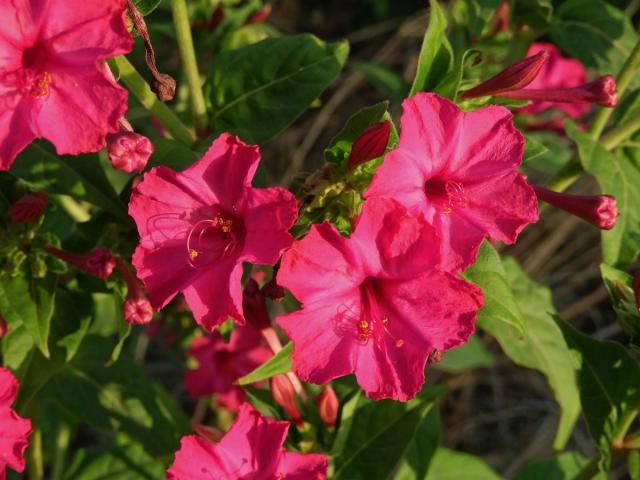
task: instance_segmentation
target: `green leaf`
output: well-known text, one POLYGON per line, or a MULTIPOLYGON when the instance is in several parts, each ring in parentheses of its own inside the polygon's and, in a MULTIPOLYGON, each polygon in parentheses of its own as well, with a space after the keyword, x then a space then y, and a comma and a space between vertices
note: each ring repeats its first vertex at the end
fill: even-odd
POLYGON ((55 292, 57 282, 55 276, 50 274, 41 279, 35 279, 25 275, 13 277, 3 274, 0 278, 0 312, 11 325, 23 324, 32 337, 35 343, 44 356, 49 356, 48 340, 51 320, 54 309, 55 292))
POLYGON ((106 366, 108 366, 117 361, 119 358, 126 340, 130 335, 132 331, 132 325, 125 320, 122 311, 122 307, 124 299, 120 294, 114 293, 113 297, 115 310, 115 316, 118 328, 118 341, 111 354, 111 356, 106 366))
POLYGON ((436 369, 451 373, 458 373, 476 368, 489 367, 493 365, 494 361, 492 355, 486 348, 481 340, 474 334, 469 339, 467 343, 446 352, 442 360, 434 366, 436 369))
POLYGON ((626 60, 630 55, 638 39, 629 16, 625 13, 609 3, 601 0, 568 0, 560 5, 557 9, 549 32, 552 40, 570 56, 579 60, 588 67, 596 69, 601 74, 617 74, 626 60))
POLYGON ((76 452, 72 461, 65 473, 64 480, 161 480, 165 478, 165 466, 160 462, 146 453, 142 445, 128 440, 121 435, 116 444, 108 449, 93 450, 81 449, 76 452))
POLYGON ((560 419, 554 442, 554 448, 559 449, 563 448, 569 438, 578 415, 580 403, 573 358, 561 332, 555 323, 552 315, 555 313, 549 289, 536 283, 527 277, 515 260, 509 258, 503 263, 506 273, 506 280, 512 287, 512 291, 526 324, 526 334, 523 338, 513 329, 503 328, 494 322, 480 321, 480 326, 497 339, 505 353, 518 365, 536 370, 544 374, 560 408, 560 419))
POLYGON ((478 50, 472 49, 474 50, 466 50, 461 56, 457 56, 454 66, 449 72, 438 84, 434 89, 435 92, 455 102, 462 81, 465 68, 471 66, 481 57, 482 53, 478 50))
MULTIPOLYGON (((368 127, 373 124, 389 119, 388 112, 389 103, 385 101, 368 107, 363 108, 351 116, 347 121, 344 127, 333 137, 324 153, 325 162, 331 163, 346 171, 347 161, 352 148, 352 145, 355 141, 363 132, 368 127)), ((392 131, 389 143, 392 144, 392 138, 394 133, 392 131)), ((395 127, 391 129, 395 132, 395 127)))
POLYGON ((548 148, 543 144, 539 142, 528 136, 524 138, 526 141, 522 162, 523 164, 527 162, 548 152, 548 148))
POLYGON ((355 480, 378 478, 387 478, 394 470, 409 446, 422 420, 432 407, 434 400, 446 390, 445 386, 425 388, 416 399, 403 403, 390 400, 382 400, 375 402, 365 397, 361 391, 357 392, 350 406, 351 412, 347 422, 342 421, 339 428, 345 430, 340 439, 339 451, 334 449, 337 454, 334 461, 335 469, 333 479, 338 480, 342 479, 355 480))
POLYGON ((121 432, 143 445, 147 453, 153 456, 170 455, 178 449, 180 436, 190 432, 189 422, 171 396, 158 384, 150 380, 143 371, 130 360, 122 358, 108 368, 104 366, 111 354, 112 343, 100 337, 87 336, 71 363, 65 363, 60 353, 49 363, 43 359, 33 366, 34 370, 45 370, 51 374, 38 393, 39 398, 54 402, 72 418, 103 432, 121 432))
MULTIPOLYGON (((565 452, 555 457, 536 461, 524 467, 515 478, 515 480, 537 480, 541 479, 548 480, 572 480, 578 478, 578 475, 589 462, 589 461, 577 452, 565 452)), ((595 480, 605 480, 606 476, 601 475, 592 478, 595 480)))
POLYGON ((603 456, 601 464, 605 471, 609 466, 613 443, 628 427, 640 407, 640 367, 623 346, 616 342, 595 340, 585 335, 563 320, 556 318, 556 322, 561 329, 567 344, 572 349, 577 367, 582 409, 591 434, 603 456))
POLYGON ((162 0, 133 0, 133 2, 136 7, 143 16, 147 15, 157 8, 161 1, 162 0))
POLYGON ((640 314, 635 302, 634 292, 632 286, 633 277, 627 273, 609 266, 605 264, 601 264, 600 268, 602 277, 612 301, 613 307, 617 315, 617 321, 625 332, 630 338, 631 345, 640 350, 640 314))
POLYGON ((57 293, 56 298, 54 319, 52 323, 52 330, 51 334, 57 345, 63 347, 66 351, 66 362, 72 361, 89 329, 92 319, 93 303, 89 295, 84 292, 72 292, 61 288, 57 293))
POLYGON ((372 61, 360 61, 354 63, 354 67, 358 70, 384 95, 394 102, 400 102, 406 97, 409 90, 409 86, 401 75, 395 70, 383 64, 372 61))
POLYGON ((424 480, 430 463, 438 447, 440 440, 440 423, 438 411, 434 406, 430 406, 427 411, 420 421, 411 440, 403 453, 400 463, 393 476, 393 480, 424 480))
POLYGON ((215 134, 230 131, 250 143, 262 143, 270 139, 294 121, 338 76, 346 60, 349 48, 347 43, 326 44, 312 35, 305 34, 267 39, 252 45, 236 50, 224 50, 217 55, 212 72, 205 83, 205 89, 210 117, 210 125, 215 134))
POLYGON ((531 25, 531 27, 539 29, 547 27, 551 20, 553 12, 553 4, 551 0, 516 0, 509 3, 512 5, 512 18, 515 23, 531 25))
POLYGON ((77 199, 89 202, 122 219, 128 219, 126 208, 107 179, 99 161, 98 154, 85 154, 73 156, 59 156, 39 142, 34 142, 22 151, 12 166, 11 172, 28 183, 34 188, 44 189, 49 193, 69 195, 77 199))
POLYGON ((436 0, 430 0, 431 12, 428 26, 424 37, 419 56, 417 70, 415 78, 410 90, 409 97, 414 96, 417 92, 424 91, 432 91, 442 79, 446 77, 452 67, 453 61, 453 52, 450 44, 445 34, 447 23, 446 16, 436 0))
POLYGON ((577 145, 581 163, 584 169, 598 180, 603 193, 613 195, 616 199, 617 208, 619 213, 615 226, 612 230, 601 232, 603 256, 604 262, 609 265, 622 268, 632 263, 640 251, 640 192, 640 169, 626 154, 623 150, 619 150, 614 154, 606 150, 598 143, 592 140, 588 134, 578 129, 573 122, 567 121, 565 127, 567 134, 577 145))
POLYGON ((472 455, 458 452, 444 448, 439 448, 436 452, 430 464, 428 472, 424 480, 453 480, 462 479, 485 480, 501 480, 502 478, 481 459, 472 455))
MULTIPOLYGON (((151 156, 145 169, 147 171, 156 166, 165 166, 177 171, 182 171, 190 166, 198 160, 198 155, 181 142, 175 140, 165 139, 158 139, 153 141, 154 147, 154 152, 151 156)), ((211 141, 203 142, 203 147, 205 147, 205 151, 210 147, 211 141)))
POLYGON ((248 374, 238 379, 236 384, 243 385, 248 385, 252 383, 267 379, 280 374, 288 373, 291 369, 291 354, 293 346, 290 341, 283 349, 266 362, 248 374))
POLYGON ((508 332, 512 335, 519 337, 527 332, 522 314, 506 279, 506 273, 497 252, 488 242, 484 242, 480 248, 475 264, 466 270, 464 276, 468 279, 482 288, 486 305, 479 312, 477 321, 482 328, 486 328, 491 332, 495 330, 508 332))
POLYGON ((2 354, 3 364, 15 372, 19 371, 26 363, 35 346, 33 338, 22 323, 13 324, 9 321, 9 331, 2 339, 2 354))

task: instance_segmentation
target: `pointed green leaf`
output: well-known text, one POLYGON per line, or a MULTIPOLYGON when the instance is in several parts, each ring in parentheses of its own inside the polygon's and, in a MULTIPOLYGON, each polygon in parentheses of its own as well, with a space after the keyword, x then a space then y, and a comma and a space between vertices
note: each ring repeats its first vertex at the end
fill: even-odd
POLYGON ((481 459, 472 455, 451 450, 442 447, 437 450, 432 460, 425 480, 453 480, 462 479, 485 480, 501 480, 502 478, 481 459))
POLYGON ((293 346, 290 341, 283 349, 266 362, 248 374, 238 379, 236 383, 240 385, 248 385, 252 383, 267 379, 280 374, 288 373, 291 369, 291 354, 293 346))
MULTIPOLYGON (((590 462, 577 452, 565 452, 552 458, 535 461, 525 466, 518 474, 514 480, 537 480, 541 479, 548 480, 572 480, 579 478, 579 474, 590 462)), ((591 480, 604 480, 607 478, 603 475, 598 475, 591 480)))

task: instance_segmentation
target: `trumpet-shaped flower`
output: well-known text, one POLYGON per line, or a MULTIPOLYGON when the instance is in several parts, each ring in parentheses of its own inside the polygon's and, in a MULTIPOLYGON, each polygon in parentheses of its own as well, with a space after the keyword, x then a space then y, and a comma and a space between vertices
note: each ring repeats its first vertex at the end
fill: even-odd
POLYGON ((174 463, 167 473, 168 480, 234 479, 261 479, 322 480, 326 478, 327 460, 323 454, 301 454, 284 450, 283 446, 290 423, 267 419, 249 404, 240 405, 238 416, 229 430, 216 445, 198 436, 184 436, 181 441, 181 448, 176 454, 174 463))
POLYGON ((470 112, 464 112, 451 102, 434 94, 421 93, 404 101, 399 146, 386 155, 365 194, 366 198, 390 197, 405 205, 412 214, 422 213, 430 224, 435 227, 440 237, 443 266, 445 270, 457 273, 473 263, 482 240, 488 237, 508 243, 514 243, 520 231, 529 223, 538 221, 536 195, 517 170, 522 158, 525 140, 513 125, 511 113, 503 107, 491 106, 470 112))
POLYGON ((97 151, 104 147, 106 135, 118 130, 118 122, 127 109, 127 92, 114 81, 104 59, 130 52, 132 39, 125 26, 125 0, 88 1, 80 0, 44 0, 38 1, 16 0, 0 2, 0 125, 0 170, 8 170, 17 154, 36 138, 45 138, 54 144, 59 154, 74 154, 97 151))
POLYGON ((6 475, 5 470, 6 466, 18 472, 22 472, 25 466, 24 453, 28 445, 28 437, 31 432, 31 421, 20 417, 11 407, 16 398, 19 386, 17 380, 10 371, 4 368, 0 368, 0 479, 4 479, 6 475))
POLYGON ((182 172, 176 172, 166 167, 153 168, 134 189, 129 205, 129 212, 136 222, 140 236, 140 243, 133 256, 133 263, 149 294, 152 306, 157 310, 165 306, 178 292, 182 292, 198 323, 209 331, 230 317, 244 324, 241 283, 243 262, 273 265, 293 240, 288 230, 293 224, 297 215, 297 203, 292 193, 280 188, 251 188, 251 181, 256 171, 260 157, 258 147, 247 145, 232 135, 224 134, 215 140, 203 158, 182 172))
POLYGON ((434 228, 425 221, 422 214, 408 216, 405 208, 391 199, 366 201, 351 238, 344 238, 328 223, 313 226, 307 236, 293 245, 283 256, 277 282, 287 288, 304 305, 301 310, 279 317, 278 322, 293 341, 293 370, 304 380, 319 384, 352 373, 367 395, 374 399, 389 398, 405 401, 415 396, 424 383, 424 370, 429 352, 434 348, 446 350, 464 343, 473 330, 476 313, 484 301, 479 288, 443 271, 440 267, 439 241, 434 228))

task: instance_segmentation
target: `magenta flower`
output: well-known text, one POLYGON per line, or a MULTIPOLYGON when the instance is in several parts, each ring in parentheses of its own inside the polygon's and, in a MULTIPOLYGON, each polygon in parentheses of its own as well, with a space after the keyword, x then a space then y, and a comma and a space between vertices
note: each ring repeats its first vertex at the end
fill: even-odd
POLYGON ((16 0, 0 2, 0 55, 2 59, 0 70, 0 170, 8 170, 17 154, 36 138, 45 138, 54 144, 59 154, 74 154, 97 151, 105 147, 105 138, 108 133, 117 131, 118 121, 127 110, 127 94, 111 77, 104 59, 130 52, 132 39, 125 26, 125 0, 86 1, 82 0, 44 0, 35 2, 16 0))
POLYGON ((473 263, 482 240, 488 236, 506 243, 514 243, 520 231, 529 223, 537 221, 538 215, 536 197, 532 189, 517 171, 524 150, 524 139, 513 125, 511 113, 503 107, 491 106, 470 112, 464 112, 451 102, 432 93, 421 93, 403 102, 402 128, 398 147, 387 154, 365 194, 365 198, 391 197, 405 205, 411 214, 423 213, 428 222, 435 227, 441 240, 441 253, 444 270, 457 273, 473 263))
POLYGON ((22 472, 25 466, 24 453, 28 445, 28 437, 31 432, 31 424, 30 420, 20 417, 15 411, 11 409, 11 405, 15 402, 17 396, 19 385, 17 380, 11 372, 4 368, 0 368, 0 479, 4 479, 6 475, 5 468, 7 466, 17 472, 22 472))
POLYGON ((234 479, 263 479, 322 480, 326 478, 327 460, 325 456, 320 454, 301 454, 284 450, 283 446, 290 423, 267 419, 249 404, 242 404, 239 409, 238 417, 223 438, 215 445, 200 437, 191 435, 182 438, 180 450, 176 454, 174 463, 167 473, 168 480, 234 479))
POLYGON ((410 217, 403 206, 391 199, 366 201, 350 239, 345 238, 329 223, 314 225, 307 236, 294 244, 283 256, 277 282, 286 288, 304 305, 301 310, 278 318, 278 322, 293 342, 293 370, 304 380, 318 384, 352 373, 367 395, 374 399, 389 398, 405 401, 415 396, 424 382, 424 370, 429 352, 434 348, 446 350, 464 343, 473 330, 476 313, 483 303, 481 289, 441 270, 436 230, 426 223, 422 215, 410 217))
POLYGON ((236 329, 231 335, 230 342, 226 344, 217 331, 206 337, 197 338, 193 341, 189 349, 189 355, 198 362, 197 368, 187 371, 185 375, 185 388, 193 398, 210 395, 215 393, 219 394, 218 400, 221 405, 231 410, 236 410, 244 400, 245 396, 242 388, 233 384, 238 378, 249 373, 273 356, 267 347, 262 346, 260 333, 249 324, 236 329))
POLYGON ((287 232, 297 217, 297 201, 291 193, 281 188, 260 189, 251 187, 251 181, 257 168, 260 156, 257 146, 249 146, 230 134, 223 134, 215 140, 203 158, 180 174, 166 167, 157 167, 148 172, 134 190, 129 205, 129 212, 136 222, 141 239, 133 257, 138 276, 148 290, 153 307, 158 310, 167 304, 178 292, 182 292, 198 323, 210 331, 231 316, 240 323, 244 322, 242 302, 241 280, 243 262, 274 265, 282 251, 292 243, 292 236, 287 232))

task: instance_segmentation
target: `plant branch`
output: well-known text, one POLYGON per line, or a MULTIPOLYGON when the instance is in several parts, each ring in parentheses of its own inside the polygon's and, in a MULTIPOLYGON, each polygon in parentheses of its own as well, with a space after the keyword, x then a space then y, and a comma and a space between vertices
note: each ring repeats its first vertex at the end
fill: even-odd
POLYGON ((118 70, 122 81, 129 90, 139 101, 166 129, 175 139, 189 146, 195 144, 195 136, 193 132, 185 126, 182 122, 170 108, 158 99, 156 95, 152 92, 148 84, 126 57, 120 56, 111 59, 118 70))
MULTIPOLYGON (((638 41, 631 54, 623 66, 616 79, 617 94, 618 98, 621 98, 640 67, 640 41, 638 41)), ((601 108, 596 114, 589 130, 591 137, 595 140, 599 139, 607 123, 613 112, 612 108, 601 108)))
POLYGON ((208 120, 203 92, 192 38, 191 29, 186 2, 185 0, 172 0, 171 2, 173 17, 180 53, 182 60, 184 72, 186 76, 189 89, 189 93, 194 120, 197 134, 201 134, 205 133, 208 125, 208 120))

